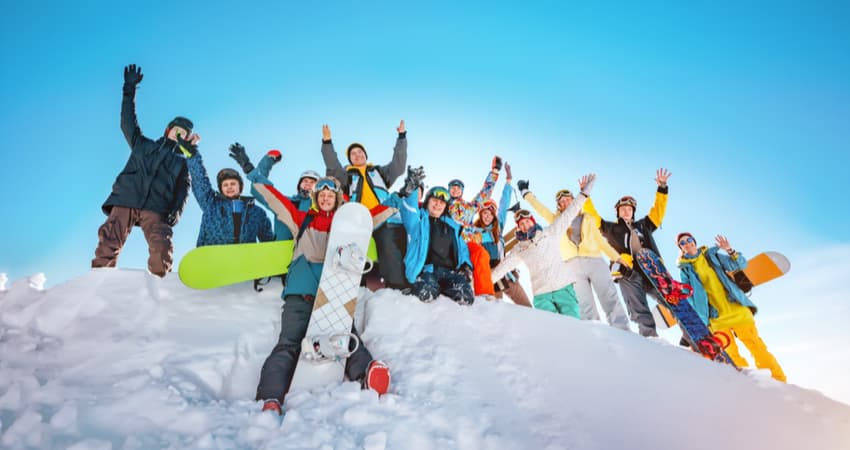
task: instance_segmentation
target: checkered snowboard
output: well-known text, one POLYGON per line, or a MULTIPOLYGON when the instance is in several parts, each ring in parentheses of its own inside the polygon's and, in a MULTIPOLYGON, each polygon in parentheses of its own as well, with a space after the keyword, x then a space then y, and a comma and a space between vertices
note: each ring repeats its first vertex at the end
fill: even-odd
MULTIPOLYGON (((324 265, 306 336, 327 335, 340 333, 345 334, 351 330, 362 273, 341 268, 335 263, 339 258, 337 254, 340 248, 353 243, 365 254, 368 248, 373 226, 373 219, 368 209, 359 203, 345 203, 335 214, 330 232, 324 265)), ((346 359, 315 364, 301 358, 298 363, 291 384, 290 391, 313 388, 343 381, 346 359)))

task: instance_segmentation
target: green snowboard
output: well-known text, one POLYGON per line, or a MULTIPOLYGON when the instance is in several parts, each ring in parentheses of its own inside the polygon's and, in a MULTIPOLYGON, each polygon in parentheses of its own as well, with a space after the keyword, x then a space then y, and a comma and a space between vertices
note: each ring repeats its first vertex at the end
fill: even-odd
MULTIPOLYGON (((187 253, 180 262, 178 273, 183 284, 194 289, 209 289, 287 273, 293 252, 293 240, 271 242, 205 246, 196 248, 187 253)), ((367 256, 373 261, 378 260, 374 240, 371 239, 367 256)))

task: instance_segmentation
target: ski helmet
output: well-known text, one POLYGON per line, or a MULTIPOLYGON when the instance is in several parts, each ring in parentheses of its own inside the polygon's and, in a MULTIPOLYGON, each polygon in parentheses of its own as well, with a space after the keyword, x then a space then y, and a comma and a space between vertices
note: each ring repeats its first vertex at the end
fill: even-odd
POLYGON ((176 126, 185 129, 191 135, 193 128, 193 123, 188 118, 180 116, 176 116, 172 121, 170 121, 166 128, 166 135, 170 129, 176 126))
POLYGON ((329 190, 337 195, 334 208, 334 211, 340 207, 345 201, 339 181, 335 177, 328 177, 320 178, 315 184, 311 193, 311 198, 314 209, 318 209, 317 197, 319 192, 323 190, 329 190))
POLYGON ((465 187, 464 183, 459 179, 452 179, 448 184, 449 187, 455 186, 459 186, 462 191, 465 187))
POLYGON ((488 199, 479 205, 478 209, 479 215, 482 210, 488 209, 491 210, 495 217, 496 216, 498 215, 498 207, 495 201, 491 199, 488 199))
MULTIPOLYGON (((435 198, 444 202, 448 203, 451 197, 448 191, 445 187, 439 186, 435 186, 430 188, 425 195, 423 202, 426 208, 430 199, 435 198)), ((444 214, 448 213, 448 208, 445 208, 444 214)))
POLYGON ((300 176, 297 183, 296 190, 298 192, 302 191, 300 185, 304 178, 310 178, 318 182, 319 179, 321 178, 318 173, 312 170, 305 170, 300 176))
POLYGON ((240 174, 235 170, 231 168, 224 168, 218 172, 217 177, 217 184, 220 192, 221 191, 223 182, 228 179, 234 179, 238 181, 241 193, 243 189, 243 180, 240 174))
POLYGON ((635 211, 637 203, 633 196, 624 196, 618 200, 615 205, 615 212, 619 213, 618 212, 621 206, 631 206, 635 211))

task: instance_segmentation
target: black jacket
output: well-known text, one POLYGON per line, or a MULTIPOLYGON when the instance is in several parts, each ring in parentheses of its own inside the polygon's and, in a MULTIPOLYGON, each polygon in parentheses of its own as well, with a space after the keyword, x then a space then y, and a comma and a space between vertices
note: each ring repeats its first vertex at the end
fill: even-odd
POLYGON ((124 90, 121 112, 121 128, 131 149, 130 156, 124 168, 117 177, 111 193, 102 206, 104 213, 108 215, 114 205, 157 212, 172 226, 176 224, 185 206, 191 181, 189 176, 185 158, 179 150, 176 142, 168 139, 164 136, 155 141, 143 135, 138 124, 135 109, 135 89, 124 90))
MULTIPOLYGON (((642 247, 648 248, 660 256, 659 251, 652 235, 653 232, 660 226, 666 211, 666 204, 668 191, 668 187, 664 186, 657 189, 655 202, 649 214, 641 219, 633 222, 632 226, 638 233, 642 247)), ((616 222, 611 222, 604 220, 601 221, 600 230, 614 249, 619 253, 624 254, 632 254, 629 244, 630 232, 627 225, 623 219, 618 218, 616 222)))

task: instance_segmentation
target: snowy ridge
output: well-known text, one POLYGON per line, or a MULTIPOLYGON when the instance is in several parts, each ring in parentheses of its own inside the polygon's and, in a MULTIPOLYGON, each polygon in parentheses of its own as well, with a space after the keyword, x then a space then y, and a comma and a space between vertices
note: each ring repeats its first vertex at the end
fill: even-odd
POLYGON ((98 270, 48 290, 40 290, 29 280, 18 280, 0 292, 0 448, 136 449, 151 448, 586 449, 840 449, 850 447, 850 406, 831 400, 817 392, 775 382, 767 374, 754 371, 739 373, 660 340, 650 340, 609 327, 501 303, 476 302, 472 307, 461 307, 443 298, 429 305, 390 290, 363 293, 357 315, 363 338, 374 356, 387 362, 394 372, 391 392, 381 398, 351 382, 287 396, 284 423, 262 412, 253 398, 262 363, 276 341, 280 317, 280 286, 274 282, 257 294, 248 283, 206 292, 186 289, 173 274, 161 280, 137 270, 98 270))

